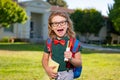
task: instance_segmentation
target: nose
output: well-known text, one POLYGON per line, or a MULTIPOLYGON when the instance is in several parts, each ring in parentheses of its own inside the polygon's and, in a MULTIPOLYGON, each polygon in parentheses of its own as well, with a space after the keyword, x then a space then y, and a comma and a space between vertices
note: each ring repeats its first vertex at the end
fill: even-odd
POLYGON ((59 22, 57 26, 60 27, 61 27, 61 24, 59 22))

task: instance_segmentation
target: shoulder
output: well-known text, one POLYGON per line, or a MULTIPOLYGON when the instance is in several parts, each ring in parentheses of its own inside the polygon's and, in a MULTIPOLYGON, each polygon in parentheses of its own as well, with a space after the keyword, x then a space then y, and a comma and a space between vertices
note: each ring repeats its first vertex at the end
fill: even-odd
POLYGON ((70 38, 70 41, 73 43, 80 44, 80 40, 79 40, 76 38, 70 38))
POLYGON ((52 41, 52 39, 51 38, 47 38, 45 42, 45 51, 46 49, 48 53, 51 49, 52 41))
POLYGON ((46 42, 49 43, 53 42, 52 41, 52 39, 51 38, 47 38, 46 42))
POLYGON ((81 43, 80 40, 76 39, 77 38, 72 38, 73 42, 72 40, 72 51, 75 52, 83 50, 82 49, 81 43))

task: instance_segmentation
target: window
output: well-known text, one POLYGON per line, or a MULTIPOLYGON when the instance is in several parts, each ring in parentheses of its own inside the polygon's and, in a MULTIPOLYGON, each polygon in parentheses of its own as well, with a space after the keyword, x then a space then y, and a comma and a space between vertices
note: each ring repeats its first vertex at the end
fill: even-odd
POLYGON ((13 32, 14 31, 14 27, 12 23, 9 27, 5 27, 4 30, 4 32, 13 32))

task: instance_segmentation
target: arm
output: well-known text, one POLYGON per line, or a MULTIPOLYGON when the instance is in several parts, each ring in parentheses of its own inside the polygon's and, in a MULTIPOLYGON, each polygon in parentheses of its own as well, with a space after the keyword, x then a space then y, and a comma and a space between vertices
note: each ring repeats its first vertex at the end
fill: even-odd
POLYGON ((57 77, 57 73, 53 72, 53 69, 56 67, 52 66, 54 67, 49 67, 48 64, 49 58, 49 54, 48 53, 44 53, 42 59, 42 65, 49 77, 53 79, 57 77))
POLYGON ((69 60, 69 62, 73 64, 73 65, 77 67, 77 66, 81 66, 82 64, 82 59, 81 54, 82 53, 78 52, 76 53, 74 58, 71 57, 69 60))
POLYGON ((44 53, 42 59, 42 65, 45 70, 46 72, 48 68, 49 55, 50 54, 44 53))
POLYGON ((81 54, 80 52, 75 53, 75 57, 73 59, 72 54, 72 52, 70 51, 66 51, 64 56, 67 58, 68 58, 69 62, 75 66, 78 67, 76 66, 81 66, 82 65, 82 61, 81 54))

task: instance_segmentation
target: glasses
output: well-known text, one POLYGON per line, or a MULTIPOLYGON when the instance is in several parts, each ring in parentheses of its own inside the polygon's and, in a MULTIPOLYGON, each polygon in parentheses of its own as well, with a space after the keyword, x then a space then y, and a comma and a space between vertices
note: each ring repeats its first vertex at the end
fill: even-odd
POLYGON ((67 25, 65 24, 69 21, 65 20, 67 21, 55 22, 49 24, 53 27, 58 27, 59 25, 62 26, 67 25))

